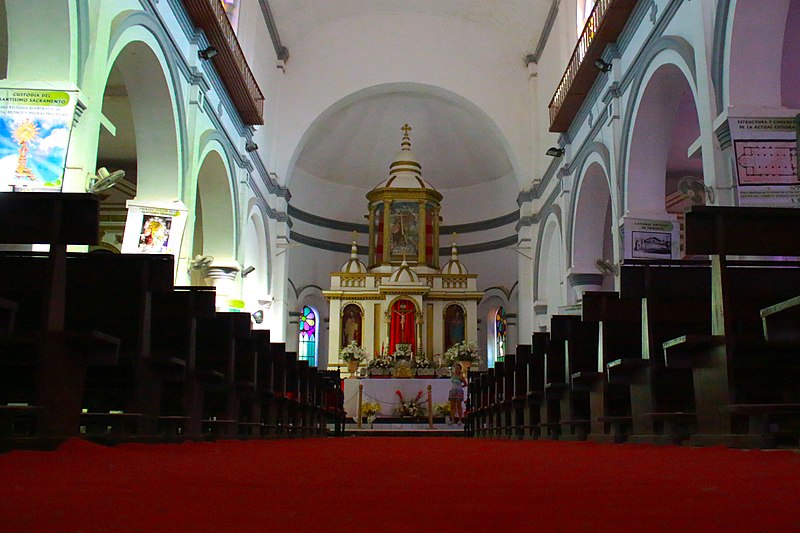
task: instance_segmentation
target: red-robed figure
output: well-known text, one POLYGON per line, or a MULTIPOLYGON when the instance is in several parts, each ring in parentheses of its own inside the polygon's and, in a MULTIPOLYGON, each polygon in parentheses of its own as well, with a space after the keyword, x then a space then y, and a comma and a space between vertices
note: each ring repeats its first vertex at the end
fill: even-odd
POLYGON ((416 306, 411 300, 402 299, 395 302, 391 307, 390 324, 390 339, 389 354, 394 354, 397 344, 407 344, 411 346, 412 352, 416 353, 416 337, 415 333, 416 319, 416 306))

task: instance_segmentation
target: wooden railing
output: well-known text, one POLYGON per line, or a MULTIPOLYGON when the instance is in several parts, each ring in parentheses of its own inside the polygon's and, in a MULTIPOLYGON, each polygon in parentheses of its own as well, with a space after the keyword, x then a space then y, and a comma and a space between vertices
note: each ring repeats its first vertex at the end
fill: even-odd
POLYGON ((210 43, 219 52, 211 60, 225 85, 243 121, 249 125, 263 124, 263 113, 264 97, 248 64, 236 37, 235 33, 219 0, 182 0, 195 26, 203 30, 210 43))
POLYGON ((615 41, 621 32, 638 0, 597 0, 595 5, 586 23, 563 76, 548 107, 550 115, 550 132, 566 132, 571 124, 599 72, 594 63, 601 55, 607 44, 615 41))

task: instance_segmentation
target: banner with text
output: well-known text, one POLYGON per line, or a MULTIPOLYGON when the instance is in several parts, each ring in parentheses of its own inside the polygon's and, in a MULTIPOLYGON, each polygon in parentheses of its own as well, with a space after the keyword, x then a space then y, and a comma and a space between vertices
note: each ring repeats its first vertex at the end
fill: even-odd
POLYGON ((679 223, 674 221, 632 218, 624 217, 624 243, 626 259, 677 259, 679 255, 679 223))
POLYGON ((149 202, 127 201, 128 212, 122 246, 122 253, 142 253, 171 254, 177 257, 179 253, 187 218, 188 210, 182 202, 149 202))
POLYGON ((797 176, 797 150, 794 117, 743 117, 728 119, 734 148, 739 205, 746 206, 777 207, 800 207, 800 183, 797 176))
POLYGON ((60 192, 63 184, 63 178, 77 97, 75 92, 0 88, 0 191, 28 190, 60 192))

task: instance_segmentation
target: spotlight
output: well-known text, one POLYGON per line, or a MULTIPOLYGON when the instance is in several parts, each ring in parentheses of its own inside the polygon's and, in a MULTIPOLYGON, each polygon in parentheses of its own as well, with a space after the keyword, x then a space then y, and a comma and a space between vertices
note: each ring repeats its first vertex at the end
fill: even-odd
POLYGON ((610 71, 612 67, 611 63, 606 62, 601 58, 599 58, 594 61, 594 65, 596 68, 602 72, 608 72, 610 71))
POLYGON ((264 318, 264 314, 262 310, 259 310, 251 314, 253 320, 256 324, 260 324, 262 323, 264 318))
POLYGON ((218 54, 218 50, 213 46, 209 46, 206 48, 198 51, 198 56, 202 59, 207 60, 211 59, 218 54))
POLYGON ((248 276, 248 275, 254 271, 255 271, 255 267, 253 266, 248 266, 242 270, 241 275, 243 278, 248 276))
POLYGON ((257 150, 258 150, 258 146, 255 142, 251 141, 247 141, 245 145, 245 148, 247 152, 253 152, 257 150))
POLYGON ((563 156, 565 151, 563 148, 551 147, 546 150, 546 155, 553 157, 559 157, 563 156))

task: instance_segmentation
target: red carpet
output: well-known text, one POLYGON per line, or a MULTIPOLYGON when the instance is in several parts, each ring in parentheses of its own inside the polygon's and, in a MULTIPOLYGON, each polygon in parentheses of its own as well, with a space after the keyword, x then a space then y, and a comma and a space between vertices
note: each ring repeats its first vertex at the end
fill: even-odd
POLYGON ((449 438, 348 438, 257 442, 226 442, 174 445, 131 445, 109 448, 72 440, 55 452, 14 452, 0 457, 0 531, 326 531, 544 531, 787 531, 800 529, 800 455, 787 451, 747 451, 575 443, 499 441, 449 438))

